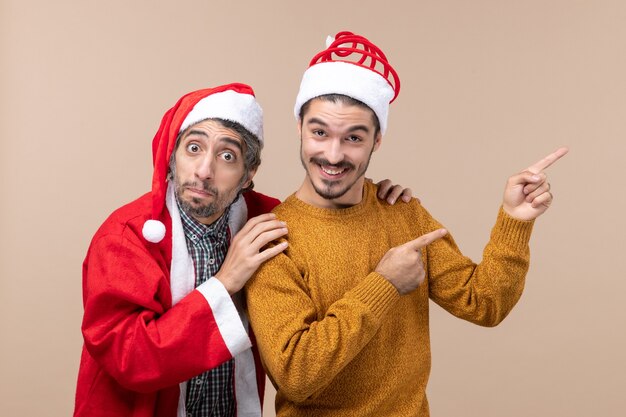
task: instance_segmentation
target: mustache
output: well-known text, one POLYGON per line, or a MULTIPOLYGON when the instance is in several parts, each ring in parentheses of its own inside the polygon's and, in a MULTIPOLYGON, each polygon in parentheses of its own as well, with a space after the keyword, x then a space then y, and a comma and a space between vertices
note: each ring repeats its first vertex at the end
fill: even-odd
POLYGON ((219 194, 217 188, 210 185, 208 181, 197 182, 187 181, 182 184, 183 189, 184 188, 192 188, 204 191, 211 194, 215 195, 219 194))
POLYGON ((323 158, 315 157, 311 157, 309 162, 324 166, 329 166, 341 169, 343 168, 354 169, 355 167, 353 164, 345 160, 343 160, 337 163, 331 163, 327 160, 323 158))

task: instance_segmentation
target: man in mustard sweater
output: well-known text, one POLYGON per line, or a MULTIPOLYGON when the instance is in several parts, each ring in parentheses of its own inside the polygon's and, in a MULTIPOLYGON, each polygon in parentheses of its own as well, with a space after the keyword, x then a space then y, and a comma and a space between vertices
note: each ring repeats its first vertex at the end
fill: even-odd
POLYGON ((365 38, 348 32, 340 32, 325 50, 315 57, 303 77, 295 108, 301 139, 301 160, 307 174, 301 187, 273 212, 289 226, 286 251, 265 263, 246 287, 250 318, 267 373, 277 389, 276 406, 278 416, 429 416, 428 404, 425 393, 430 370, 429 298, 456 316, 483 326, 495 326, 505 318, 521 296, 529 261, 529 241, 534 219, 545 211, 553 200, 544 170, 568 151, 563 147, 507 181, 503 202, 480 264, 475 264, 461 253, 451 236, 417 201, 391 206, 376 199, 376 186, 364 178, 371 155, 379 146, 387 125, 388 107, 399 91, 400 81, 381 50, 365 38))

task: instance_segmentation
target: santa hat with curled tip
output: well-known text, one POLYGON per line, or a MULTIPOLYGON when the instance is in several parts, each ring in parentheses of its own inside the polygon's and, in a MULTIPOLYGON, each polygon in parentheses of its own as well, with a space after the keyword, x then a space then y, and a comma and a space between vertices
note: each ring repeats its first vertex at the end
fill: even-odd
POLYGON ((159 219, 164 209, 167 189, 167 176, 170 159, 175 147, 178 134, 190 126, 203 120, 211 118, 218 118, 235 122, 241 125, 263 142, 263 117, 262 110, 255 98, 254 92, 250 86, 238 83, 234 83, 213 88, 203 89, 186 94, 164 115, 160 127, 155 136, 152 143, 154 171, 152 181, 152 218, 145 222, 142 231, 144 238, 150 242, 157 243, 165 237, 165 226, 159 219))
POLYGON ((301 107, 308 101, 319 96, 329 94, 340 94, 348 96, 362 102, 372 109, 378 118, 382 134, 386 132, 389 105, 397 96, 400 90, 400 81, 396 71, 392 68, 383 52, 365 37, 345 31, 339 33, 333 38, 329 36, 326 43, 327 48, 314 56, 303 76, 294 109, 295 117, 299 118, 301 107))

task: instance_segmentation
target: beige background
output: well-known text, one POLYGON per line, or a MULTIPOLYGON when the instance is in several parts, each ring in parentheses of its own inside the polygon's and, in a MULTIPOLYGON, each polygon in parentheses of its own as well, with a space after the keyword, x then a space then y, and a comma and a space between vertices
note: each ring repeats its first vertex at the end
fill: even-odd
MULTIPOLYGON (((380 151, 375 155, 368 175, 375 178, 389 177, 412 188, 428 209, 452 231, 465 253, 478 260, 497 211, 506 178, 563 144, 572 152, 549 171, 556 200, 550 211, 538 220, 532 240, 532 262, 523 299, 506 321, 496 329, 483 329, 453 318, 433 304, 432 313, 433 370, 428 392, 433 416, 623 416, 626 405, 625 267, 624 168, 626 157, 626 3, 619 1, 373 1, 369 0, 300 2, 184 1, 36 1, 0 0, 0 165, 3 196, 0 217, 0 415, 62 416, 71 414, 81 342, 81 263, 92 233, 112 210, 149 189, 151 168, 150 143, 163 114, 184 92, 236 80, 253 84, 266 113, 266 147, 256 189, 284 199, 302 180, 292 107, 300 77, 312 55, 321 49, 326 35, 347 29, 364 34, 382 46, 402 78, 402 92, 391 109, 390 128, 380 151)), ((267 409, 273 410, 270 391, 267 409)))

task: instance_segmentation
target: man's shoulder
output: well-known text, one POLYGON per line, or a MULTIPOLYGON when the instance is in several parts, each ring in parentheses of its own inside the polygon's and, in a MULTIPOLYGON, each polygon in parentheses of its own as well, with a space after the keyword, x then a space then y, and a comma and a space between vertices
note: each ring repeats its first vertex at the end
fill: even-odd
POLYGON ((244 200, 245 198, 249 218, 257 216, 263 214, 271 212, 276 206, 280 204, 280 200, 252 190, 243 193, 244 200))
POLYGON ((281 202, 273 208, 272 212, 276 214, 280 218, 284 219, 292 215, 300 216, 299 210, 302 206, 300 205, 294 193, 286 198, 283 202, 281 202))
POLYGON ((171 222, 167 213, 163 215, 158 219, 166 224, 166 237, 156 244, 150 242, 145 239, 142 232, 144 223, 152 217, 152 202, 151 193, 149 192, 131 202, 120 207, 111 213, 95 233, 90 243, 84 262, 86 266, 94 254, 98 257, 119 256, 125 256, 123 252, 129 248, 133 251, 137 251, 158 261, 164 271, 171 262, 171 222))
POLYGON ((106 234, 121 234, 129 227, 134 230, 141 230, 145 221, 149 219, 151 215, 152 202, 150 191, 135 200, 120 207, 112 212, 102 224, 93 238, 106 234))

